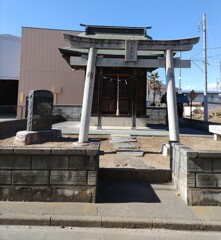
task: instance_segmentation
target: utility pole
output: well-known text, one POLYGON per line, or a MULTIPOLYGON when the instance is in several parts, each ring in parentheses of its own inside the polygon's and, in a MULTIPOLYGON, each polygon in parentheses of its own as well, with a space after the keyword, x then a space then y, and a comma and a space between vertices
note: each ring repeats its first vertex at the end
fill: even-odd
POLYGON ((204 63, 204 121, 208 121, 208 109, 207 92, 207 49, 206 32, 206 15, 204 12, 203 17, 203 47, 204 63))
POLYGON ((218 92, 220 90, 221 78, 221 60, 220 63, 220 72, 219 85, 218 92))
MULTIPOLYGON (((181 68, 180 66, 179 73, 179 91, 180 93, 182 89, 181 86, 181 68)), ((181 56, 182 53, 180 51, 180 60, 181 58, 182 54, 181 56)))

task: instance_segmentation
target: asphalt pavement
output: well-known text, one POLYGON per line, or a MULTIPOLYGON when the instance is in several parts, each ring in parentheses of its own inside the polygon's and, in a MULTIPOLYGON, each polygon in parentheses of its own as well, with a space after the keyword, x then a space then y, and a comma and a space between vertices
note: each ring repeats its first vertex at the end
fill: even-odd
POLYGON ((68 228, 55 227, 21 226, 0 226, 0 240, 39 240, 58 240, 62 239, 69 240, 108 240, 120 240, 124 239, 131 240, 147 240, 160 240, 164 239, 171 240, 184 240, 188 239, 195 240, 206 240, 210 239, 215 240, 220 240, 221 236, 221 232, 184 231, 180 231, 157 229, 127 229, 89 228, 68 227, 68 228))

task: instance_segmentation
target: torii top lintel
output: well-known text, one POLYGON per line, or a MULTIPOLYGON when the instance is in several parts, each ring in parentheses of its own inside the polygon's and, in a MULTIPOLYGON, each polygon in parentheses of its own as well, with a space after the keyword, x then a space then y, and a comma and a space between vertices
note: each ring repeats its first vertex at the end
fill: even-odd
MULTIPOLYGON (((172 40, 133 40, 137 45, 137 50, 150 51, 165 51, 169 49, 170 49, 174 51, 188 51, 192 49, 194 44, 195 44, 199 42, 199 37, 195 37, 193 38, 182 39, 172 40)), ((106 49, 121 50, 125 49, 125 43, 128 39, 105 39, 86 37, 78 36, 65 33, 63 33, 64 37, 64 39, 70 43, 71 47, 89 49, 89 48, 106 49)))

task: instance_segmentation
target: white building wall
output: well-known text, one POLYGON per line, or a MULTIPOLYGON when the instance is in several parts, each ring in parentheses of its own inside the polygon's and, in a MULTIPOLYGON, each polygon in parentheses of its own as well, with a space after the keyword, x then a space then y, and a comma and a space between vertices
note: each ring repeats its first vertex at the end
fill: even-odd
POLYGON ((21 43, 21 38, 19 37, 7 34, 0 34, 0 81, 1 79, 8 80, 19 80, 20 66, 21 43))

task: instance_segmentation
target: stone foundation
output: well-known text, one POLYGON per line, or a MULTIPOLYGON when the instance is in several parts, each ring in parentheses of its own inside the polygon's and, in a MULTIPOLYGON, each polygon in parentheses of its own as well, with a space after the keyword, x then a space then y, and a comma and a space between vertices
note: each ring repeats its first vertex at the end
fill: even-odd
POLYGON ((33 131, 21 131, 17 132, 15 139, 15 144, 27 145, 40 143, 57 140, 62 138, 62 134, 61 130, 56 129, 52 129, 52 130, 33 131))
POLYGON ((195 151, 181 144, 177 143, 172 143, 172 165, 173 179, 180 194, 184 201, 189 205, 208 205, 221 206, 221 151, 195 151))
POLYGON ((27 120, 25 119, 22 119, 18 120, 12 120, 4 121, 0 122, 0 135, 3 135, 9 133, 20 131, 26 129, 27 124, 27 120))
MULTIPOLYGON (((132 127, 132 119, 131 115, 130 117, 110 116, 102 116, 102 120, 101 121, 102 127, 109 126, 115 126, 128 127, 132 127)), ((147 123, 147 121, 146 117, 142 118, 143 117, 137 117, 136 120, 136 127, 146 127, 147 123)), ((90 119, 90 126, 98 126, 98 117, 96 116, 91 116, 90 119)))
POLYGON ((64 148, 42 148, 20 147, 0 147, 0 200, 8 201, 60 201, 83 202, 95 202, 96 194, 97 177, 99 166, 99 150, 100 142, 93 141, 88 145, 90 146, 82 147, 64 148))
POLYGON ((147 124, 166 124, 166 119, 167 111, 166 107, 162 107, 148 106, 146 109, 147 120, 147 124))

